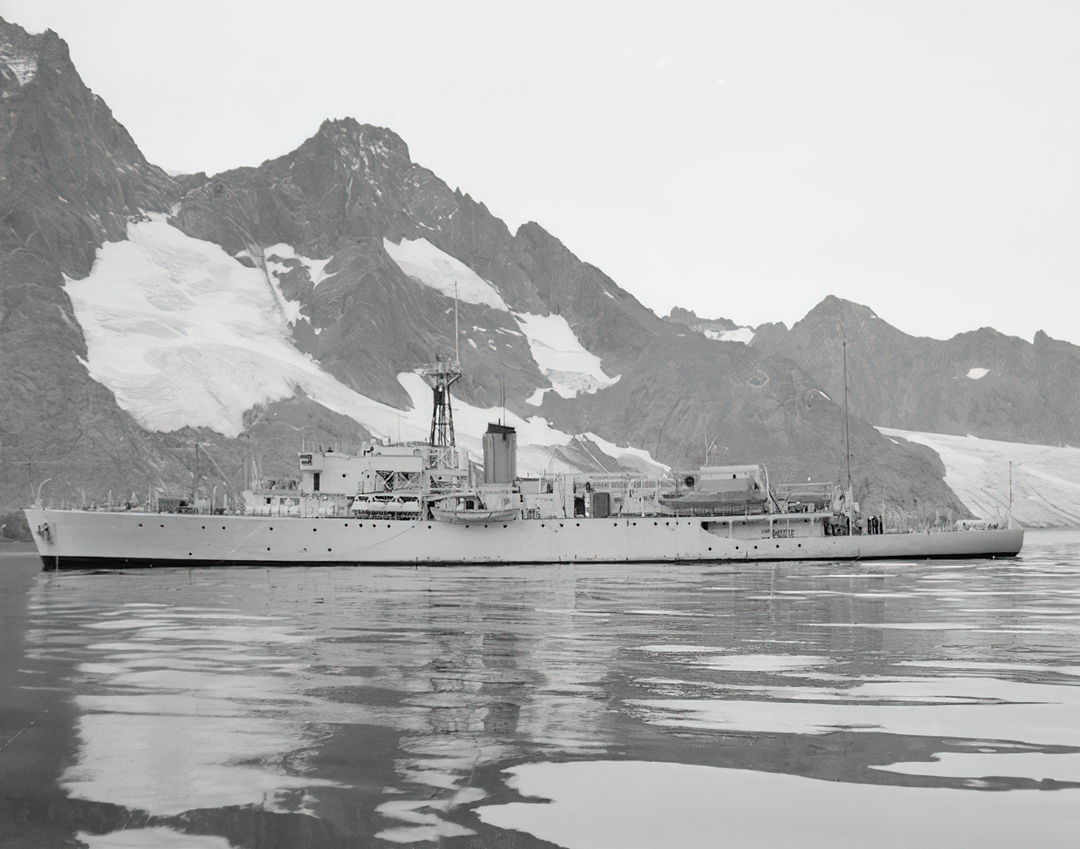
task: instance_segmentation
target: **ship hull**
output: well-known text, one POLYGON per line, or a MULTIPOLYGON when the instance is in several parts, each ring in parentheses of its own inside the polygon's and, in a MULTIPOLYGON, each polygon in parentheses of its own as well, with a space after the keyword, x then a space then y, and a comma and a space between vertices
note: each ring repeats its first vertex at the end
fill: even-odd
POLYGON ((28 508, 25 512, 46 568, 93 568, 400 564, 404 565, 521 564, 600 562, 718 562, 797 560, 840 560, 1013 557, 1023 545, 1023 530, 1008 529, 842 536, 773 537, 770 526, 762 525, 759 539, 733 535, 730 517, 638 517, 529 520, 459 524, 414 520, 386 520, 76 511, 28 508))

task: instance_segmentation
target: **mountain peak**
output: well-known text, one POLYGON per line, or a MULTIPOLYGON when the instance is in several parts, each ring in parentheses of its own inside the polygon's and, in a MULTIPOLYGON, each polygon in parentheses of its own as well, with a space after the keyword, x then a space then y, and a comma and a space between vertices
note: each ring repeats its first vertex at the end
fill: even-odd
POLYGON ((0 18, 0 123, 5 127, 0 142, 0 172, 4 180, 5 221, 9 227, 0 244, 28 248, 47 261, 55 261, 66 275, 80 279, 90 270, 98 244, 123 238, 128 220, 143 217, 149 211, 165 211, 178 192, 177 187, 164 172, 148 163, 124 127, 116 121, 105 102, 89 90, 71 61, 67 45, 54 31, 34 35, 0 18))
POLYGON ((325 119, 321 125, 317 135, 324 138, 344 153, 348 151, 354 154, 362 151, 380 155, 398 157, 411 162, 407 144, 400 136, 390 129, 369 124, 362 124, 350 116, 339 119, 325 119))
POLYGON ((0 96, 6 99, 34 79, 37 73, 40 49, 38 45, 40 38, 31 35, 17 25, 9 23, 0 16, 0 96))
POLYGON ((818 321, 833 319, 864 322, 871 321, 881 321, 872 309, 864 305, 832 295, 828 295, 804 317, 803 321, 811 320, 818 321))

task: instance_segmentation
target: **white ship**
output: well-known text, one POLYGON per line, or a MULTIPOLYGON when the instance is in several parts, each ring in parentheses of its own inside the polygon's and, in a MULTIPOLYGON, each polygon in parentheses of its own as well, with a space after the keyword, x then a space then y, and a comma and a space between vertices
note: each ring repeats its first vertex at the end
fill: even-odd
POLYGON ((679 484, 635 475, 564 474, 523 479, 515 474, 516 435, 512 428, 492 424, 484 438, 484 475, 470 484, 467 460, 451 447, 368 444, 360 454, 315 451, 300 454, 301 484, 246 492, 242 513, 26 508, 26 514, 40 555, 48 568, 253 565, 551 563, 591 562, 828 560, 993 557, 1016 556, 1023 545, 1023 531, 988 522, 965 522, 948 531, 890 531, 879 516, 864 516, 832 486, 769 490, 763 466, 711 467, 678 476, 679 484))
POLYGON ((300 481, 247 491, 239 512, 175 503, 158 505, 158 511, 50 509, 39 505, 24 510, 46 568, 73 568, 401 564, 532 564, 598 562, 698 562, 1013 557, 1023 545, 1023 530, 1009 527, 1009 522, 963 522, 946 531, 889 530, 883 516, 862 514, 848 492, 829 484, 770 489, 766 468, 756 465, 708 467, 661 480, 640 475, 575 473, 519 478, 516 467, 516 432, 510 427, 492 423, 484 437, 482 474, 455 446, 449 388, 461 374, 455 360, 433 365, 424 373, 435 393, 430 442, 405 444, 368 443, 356 454, 320 450, 300 453, 300 481))

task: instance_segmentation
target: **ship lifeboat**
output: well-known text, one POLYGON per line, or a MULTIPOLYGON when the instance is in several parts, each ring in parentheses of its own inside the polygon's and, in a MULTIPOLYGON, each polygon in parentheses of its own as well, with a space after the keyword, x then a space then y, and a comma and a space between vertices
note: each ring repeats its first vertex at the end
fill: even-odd
POLYGON ((462 492, 445 496, 431 503, 429 510, 433 519, 454 524, 495 523, 513 521, 520 517, 520 506, 501 504, 496 506, 487 504, 478 492, 462 492))

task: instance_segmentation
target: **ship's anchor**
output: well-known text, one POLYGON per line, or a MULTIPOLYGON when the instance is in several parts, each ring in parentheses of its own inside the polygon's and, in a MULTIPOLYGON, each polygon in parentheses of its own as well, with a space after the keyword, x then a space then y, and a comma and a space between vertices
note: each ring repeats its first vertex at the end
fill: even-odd
POLYGON ((46 542, 52 543, 52 535, 51 530, 47 522, 38 526, 37 531, 38 535, 46 542))

